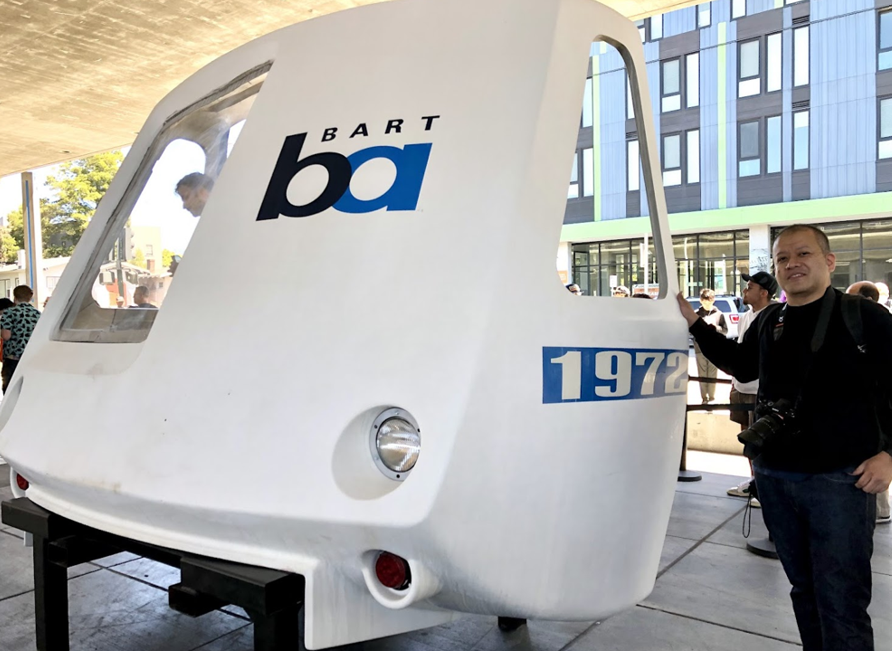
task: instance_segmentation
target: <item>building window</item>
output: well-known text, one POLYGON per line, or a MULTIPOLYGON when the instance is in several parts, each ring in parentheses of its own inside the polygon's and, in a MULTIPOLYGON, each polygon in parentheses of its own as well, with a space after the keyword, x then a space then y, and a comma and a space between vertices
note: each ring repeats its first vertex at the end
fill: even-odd
POLYGON ((878 46, 879 44, 878 69, 883 70, 892 68, 892 10, 882 11, 878 16, 879 30, 878 46))
POLYGON ((746 15, 746 0, 732 0, 732 19, 736 19, 742 17, 746 15))
POLYGON ((650 40, 655 41, 661 39, 663 36, 663 18, 661 14, 660 15, 656 15, 650 18, 650 40))
POLYGON ((892 158, 892 98, 886 98, 880 100, 879 158, 881 159, 892 158))
POLYGON ((664 186, 676 186, 682 184, 681 159, 681 134, 663 135, 662 159, 663 165, 663 182, 664 186))
POLYGON ((809 27, 805 26, 793 30, 793 37, 794 46, 793 55, 793 60, 794 76, 793 74, 794 87, 806 85, 809 83, 809 27))
POLYGON ((585 86, 582 119, 582 127, 584 128, 592 126, 593 112, 593 99, 592 95, 593 91, 593 83, 591 78, 587 78, 585 86))
POLYGON ((738 95, 740 98, 761 94, 760 65, 760 41, 756 39, 739 44, 739 90, 738 95))
POLYGON ((635 23, 638 30, 641 41, 643 44, 646 40, 646 26, 644 20, 640 20, 635 23))
POLYGON ((154 256, 153 247, 153 245, 147 243, 146 248, 146 255, 150 256, 154 256))
POLYGON ((686 56, 685 84, 686 92, 686 106, 689 108, 699 106, 699 53, 693 53, 686 56))
POLYGON ((766 59, 766 92, 780 91, 782 87, 782 33, 769 34, 767 38, 766 59))
POLYGON ((708 27, 711 23, 711 5, 709 1, 698 6, 698 27, 708 27))
POLYGON ((631 85, 630 81, 628 77, 626 77, 626 115, 627 119, 634 119, 634 106, 631 91, 631 85))
POLYGON ((767 117, 766 124, 766 174, 780 173, 781 169, 781 161, 782 139, 781 133, 782 125, 780 116, 767 117))
POLYGON ((637 140, 627 141, 627 187, 629 192, 640 190, 640 178, 639 171, 640 167, 639 154, 639 144, 637 140))
POLYGON ((662 108, 663 113, 679 110, 681 107, 681 82, 680 59, 674 59, 662 62, 661 88, 662 108))
POLYGON ((757 176, 761 174, 760 137, 760 121, 755 121, 740 123, 739 128, 738 147, 739 175, 741 177, 757 176))
POLYGON ((593 155, 593 148, 587 148, 582 151, 583 175, 582 179, 583 191, 583 196, 588 197, 593 196, 594 186, 593 155))
POLYGON ((793 170, 803 170, 809 168, 809 110, 794 113, 793 118, 793 170))
POLYGON ((570 199, 575 199, 579 197, 578 176, 578 168, 579 156, 577 151, 573 157, 573 162, 571 172, 571 176, 567 198, 570 199))
POLYGON ((687 171, 687 184, 694 184, 700 182, 700 151, 699 130, 695 129, 687 132, 686 136, 687 140, 687 159, 686 163, 687 171))

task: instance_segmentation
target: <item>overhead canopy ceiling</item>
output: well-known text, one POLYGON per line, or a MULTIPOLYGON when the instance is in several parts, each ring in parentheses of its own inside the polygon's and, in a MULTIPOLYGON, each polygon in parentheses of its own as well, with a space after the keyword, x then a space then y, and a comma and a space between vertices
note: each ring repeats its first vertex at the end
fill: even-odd
MULTIPOLYGON (((85 0, 0 0, 0 176, 130 144, 152 108, 163 96, 200 67, 247 41, 296 22, 369 3, 376 0, 85 0)), ((602 0, 609 5, 633 19, 694 4, 693 0, 602 0)))

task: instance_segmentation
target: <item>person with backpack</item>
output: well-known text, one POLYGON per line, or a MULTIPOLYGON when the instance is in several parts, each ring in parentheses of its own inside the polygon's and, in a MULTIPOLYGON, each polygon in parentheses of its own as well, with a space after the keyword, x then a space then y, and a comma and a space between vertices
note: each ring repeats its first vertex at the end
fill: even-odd
POLYGON ((725 338, 697 317, 687 300, 678 295, 680 309, 704 354, 721 369, 744 382, 759 378, 755 422, 738 436, 752 460, 764 518, 791 586, 791 597, 804 651, 874 650, 872 623, 867 611, 872 595, 871 562, 876 515, 876 496, 892 484, 892 440, 884 435, 880 423, 888 420, 892 376, 884 371, 892 365, 892 315, 877 304, 833 290, 830 279, 837 262, 824 232, 814 226, 794 225, 781 231, 772 247, 776 276, 787 297, 787 303, 767 306, 739 343, 725 338))

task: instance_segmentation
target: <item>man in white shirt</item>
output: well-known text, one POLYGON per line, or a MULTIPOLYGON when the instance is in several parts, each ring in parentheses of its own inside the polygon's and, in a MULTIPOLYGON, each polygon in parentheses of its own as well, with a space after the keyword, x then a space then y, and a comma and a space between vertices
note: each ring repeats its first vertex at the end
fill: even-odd
MULTIPOLYGON (((738 342, 742 341, 747 329, 753 324, 760 312, 771 303, 778 290, 778 283, 772 275, 764 271, 760 271, 751 275, 741 274, 742 279, 747 283, 742 293, 744 304, 752 307, 740 319, 738 329, 738 342)), ((730 396, 731 405, 755 405, 759 383, 758 379, 744 383, 732 377, 732 388, 730 396)), ((735 411, 731 410, 731 420, 741 425, 741 430, 747 429, 752 423, 753 417, 753 411, 735 411)), ((727 491, 728 495, 747 498, 751 496, 750 489, 753 478, 750 478, 727 491)), ((753 498, 752 506, 760 507, 758 500, 753 498)), ((752 477, 752 464, 750 460, 751 472, 752 477)))

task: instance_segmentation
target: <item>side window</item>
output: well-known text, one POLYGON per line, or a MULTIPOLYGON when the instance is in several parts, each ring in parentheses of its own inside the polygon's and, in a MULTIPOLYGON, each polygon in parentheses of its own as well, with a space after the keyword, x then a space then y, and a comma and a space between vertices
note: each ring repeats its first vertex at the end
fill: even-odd
POLYGON ((214 184, 231 153, 270 66, 266 64, 239 77, 228 85, 176 115, 162 128, 127 191, 108 222, 102 241, 69 304, 57 338, 64 341, 130 343, 144 341, 174 280, 181 257, 185 255, 189 242, 213 190, 214 184))

